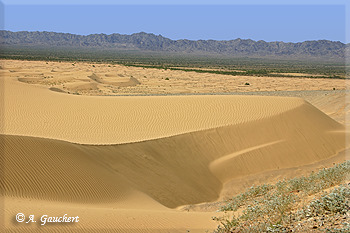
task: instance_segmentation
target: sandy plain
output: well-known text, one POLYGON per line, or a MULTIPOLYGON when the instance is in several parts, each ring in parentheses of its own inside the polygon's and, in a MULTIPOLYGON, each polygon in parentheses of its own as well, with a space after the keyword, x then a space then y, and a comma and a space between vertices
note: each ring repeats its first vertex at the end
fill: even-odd
POLYGON ((120 65, 71 62, 52 62, 20 61, 8 61, 5 60, 1 61, 3 68, 1 72, 13 77, 17 77, 21 81, 32 84, 45 86, 57 91, 73 94, 90 95, 121 95, 178 94, 212 93, 249 92, 262 91, 329 90, 344 90, 346 86, 346 81, 339 79, 328 79, 273 77, 239 76, 224 75, 209 73, 201 73, 138 67, 129 67, 120 65), (251 85, 244 85, 248 83, 251 85))
POLYGON ((177 71, 150 69, 103 64, 4 60, 0 62, 1 104, 0 146, 3 168, 0 183, 3 202, 3 223, 6 230, 18 232, 57 231, 72 231, 167 232, 200 232, 211 231, 218 225, 210 218, 219 215, 213 208, 208 208, 212 202, 222 201, 254 184, 274 182, 278 178, 304 174, 346 159, 347 135, 345 116, 349 113, 346 98, 346 80, 228 76, 177 71), (52 216, 79 216, 79 223, 50 223, 40 226, 40 216, 45 214, 52 216), (19 223, 14 219, 17 213, 36 216, 37 223, 19 223), (219 92, 221 95, 180 95, 160 96, 157 94, 180 94, 207 93, 219 92), (223 95, 229 92, 249 92, 250 95, 223 95), (269 90, 265 96, 250 94, 269 90))

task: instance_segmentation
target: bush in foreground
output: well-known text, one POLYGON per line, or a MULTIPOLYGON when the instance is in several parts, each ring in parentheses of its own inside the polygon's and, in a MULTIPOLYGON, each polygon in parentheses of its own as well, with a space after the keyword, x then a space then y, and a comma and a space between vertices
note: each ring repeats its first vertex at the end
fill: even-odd
POLYGON ((312 173, 308 176, 304 176, 287 180, 280 181, 273 185, 267 184, 257 186, 253 186, 245 192, 238 195, 229 200, 222 206, 220 210, 225 212, 224 217, 215 217, 212 219, 221 223, 215 231, 216 232, 281 232, 310 231, 310 229, 321 229, 326 232, 350 232, 350 224, 348 224, 350 216, 350 186, 344 182, 350 173, 350 160, 327 169, 323 169, 316 173, 312 173), (309 200, 311 196, 315 196, 313 200, 309 200), (325 193, 326 189, 331 189, 325 193))

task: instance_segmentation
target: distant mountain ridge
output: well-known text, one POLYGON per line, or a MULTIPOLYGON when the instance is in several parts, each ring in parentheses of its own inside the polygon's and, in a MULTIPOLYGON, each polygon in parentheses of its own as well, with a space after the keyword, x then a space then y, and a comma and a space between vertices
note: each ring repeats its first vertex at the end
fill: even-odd
POLYGON ((341 59, 345 58, 345 52, 350 46, 341 42, 335 42, 326 40, 308 41, 295 43, 275 42, 256 41, 248 39, 238 39, 222 41, 214 40, 189 40, 185 39, 177 40, 173 40, 156 34, 142 32, 129 35, 125 35, 116 33, 108 35, 104 34, 79 35, 66 33, 46 32, 27 32, 29 31, 13 32, 4 30, 0 30, 0 45, 5 46, 9 45, 14 46, 18 45, 25 46, 43 46, 87 48, 92 47, 109 48, 118 50, 123 49, 133 49, 143 51, 183 52, 188 53, 208 53, 221 54, 231 56, 256 56, 260 57, 271 56, 276 57, 281 56, 286 57, 290 56, 295 57, 299 57, 334 58, 341 59))

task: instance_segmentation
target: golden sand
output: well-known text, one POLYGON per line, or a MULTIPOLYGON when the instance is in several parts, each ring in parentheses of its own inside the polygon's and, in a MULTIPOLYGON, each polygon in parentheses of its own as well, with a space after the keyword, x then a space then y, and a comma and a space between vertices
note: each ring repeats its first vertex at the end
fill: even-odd
MULTIPOLYGON (((180 207, 222 200, 242 190, 248 185, 254 183, 269 182, 291 171, 301 175, 308 171, 301 168, 321 163, 327 165, 346 158, 340 152, 347 148, 345 127, 309 103, 300 98, 287 97, 237 96, 98 96, 75 95, 49 90, 54 86, 20 81, 12 73, 21 72, 21 78, 27 70, 28 62, 23 62, 22 71, 17 70, 7 61, 0 76, 3 122, 0 133, 0 146, 4 167, 0 184, 4 206, 4 222, 6 229, 17 231, 74 231, 79 230, 100 232, 106 230, 125 232, 201 232, 214 229, 218 223, 211 220, 211 216, 219 216, 217 212, 186 212, 180 207), (79 216, 80 222, 72 224, 48 224, 43 227, 34 223, 16 223, 15 218, 16 213, 54 216, 79 216)), ((54 68, 54 73, 65 72, 65 64, 54 68)), ((100 87, 81 80, 89 88, 100 87)), ((70 88, 83 86, 78 82, 70 84, 70 88)), ((70 79, 70 75, 66 72, 61 79, 70 79)), ((34 67, 31 72, 42 73, 40 69, 34 67)), ((130 79, 124 79, 120 83, 130 82, 130 79)))

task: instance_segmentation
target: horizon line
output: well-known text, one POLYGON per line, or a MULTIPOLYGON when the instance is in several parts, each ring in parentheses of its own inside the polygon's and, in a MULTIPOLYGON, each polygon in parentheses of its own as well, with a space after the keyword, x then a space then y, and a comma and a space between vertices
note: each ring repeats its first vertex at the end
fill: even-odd
POLYGON ((47 31, 43 30, 43 31, 38 30, 36 31, 26 31, 28 30, 13 31, 5 29, 0 29, 0 31, 6 31, 15 33, 22 32, 45 32, 62 34, 66 34, 82 36, 101 35, 105 35, 109 36, 115 34, 131 36, 132 35, 146 33, 144 34, 149 34, 162 37, 173 41, 179 41, 183 40, 192 41, 224 41, 245 40, 250 40, 256 42, 263 41, 261 42, 271 43, 275 42, 290 43, 295 43, 293 44, 299 43, 315 41, 324 41, 337 42, 341 43, 345 45, 350 45, 350 42, 348 43, 340 41, 336 41, 327 39, 317 39, 300 41, 296 42, 286 41, 273 41, 259 40, 248 38, 242 38, 238 37, 234 39, 222 39, 224 40, 216 39, 188 39, 184 38, 180 39, 174 39, 164 36, 161 34, 157 34, 152 32, 148 32, 142 31, 129 34, 124 34, 116 32, 109 34, 104 33, 102 32, 100 33, 82 34, 67 32, 47 31))

